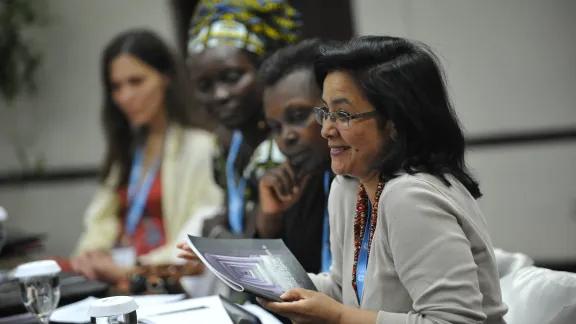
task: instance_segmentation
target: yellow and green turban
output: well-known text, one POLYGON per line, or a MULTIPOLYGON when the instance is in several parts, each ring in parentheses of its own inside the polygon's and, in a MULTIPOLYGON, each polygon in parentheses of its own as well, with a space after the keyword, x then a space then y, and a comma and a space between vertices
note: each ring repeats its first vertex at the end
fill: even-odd
POLYGON ((201 52, 206 48, 222 45, 230 45, 247 50, 259 56, 264 56, 273 52, 280 48, 298 41, 300 37, 300 29, 302 25, 301 15, 284 0, 201 0, 198 5, 195 13, 192 18, 189 34, 188 53, 192 54, 201 52))

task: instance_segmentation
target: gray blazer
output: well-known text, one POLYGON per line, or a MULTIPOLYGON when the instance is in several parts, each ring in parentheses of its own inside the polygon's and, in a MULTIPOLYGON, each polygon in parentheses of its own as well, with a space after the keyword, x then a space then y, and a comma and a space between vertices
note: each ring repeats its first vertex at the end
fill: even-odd
POLYGON ((354 249, 354 236, 353 227, 359 181, 338 176, 333 182, 328 203, 331 232, 330 238, 333 261, 331 274, 309 274, 318 289, 346 305, 379 312, 377 324, 505 324, 503 317, 508 308, 502 301, 499 279, 495 258, 486 223, 475 200, 458 180, 448 178, 452 185, 448 187, 435 177, 427 174, 403 175, 390 181, 384 188, 379 201, 378 220, 371 247, 364 286, 363 298, 359 305, 352 283, 352 273, 354 249))

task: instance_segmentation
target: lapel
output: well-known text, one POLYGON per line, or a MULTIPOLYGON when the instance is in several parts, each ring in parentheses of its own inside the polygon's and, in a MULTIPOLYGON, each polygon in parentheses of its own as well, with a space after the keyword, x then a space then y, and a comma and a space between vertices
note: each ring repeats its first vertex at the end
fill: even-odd
POLYGON ((353 288, 352 290, 354 293, 353 300, 354 304, 353 306, 357 307, 355 308, 360 308, 360 303, 359 305, 358 299, 354 290, 353 288))
POLYGON ((169 240, 175 234, 171 233, 173 229, 168 226, 177 213, 178 201, 178 190, 177 186, 179 182, 176 174, 179 169, 180 155, 180 147, 182 135, 182 128, 175 124, 171 124, 166 135, 161 172, 162 190, 162 206, 164 225, 167 232, 166 235, 169 240))

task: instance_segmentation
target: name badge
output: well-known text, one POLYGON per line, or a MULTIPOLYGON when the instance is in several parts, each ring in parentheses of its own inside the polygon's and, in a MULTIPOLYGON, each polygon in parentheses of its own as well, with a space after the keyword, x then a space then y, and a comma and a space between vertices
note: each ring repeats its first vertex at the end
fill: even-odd
POLYGON ((114 261, 118 266, 126 268, 130 268, 136 266, 137 261, 137 257, 136 250, 131 247, 118 247, 120 248, 115 248, 111 250, 111 255, 114 261))

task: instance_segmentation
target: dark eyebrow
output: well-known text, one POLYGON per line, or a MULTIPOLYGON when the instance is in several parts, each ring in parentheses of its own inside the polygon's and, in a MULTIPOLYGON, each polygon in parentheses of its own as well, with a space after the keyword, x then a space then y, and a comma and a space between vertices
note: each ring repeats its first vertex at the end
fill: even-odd
POLYGON ((348 99, 344 98, 336 98, 338 99, 333 99, 331 102, 332 105, 347 104, 348 106, 352 106, 351 102, 348 99))

